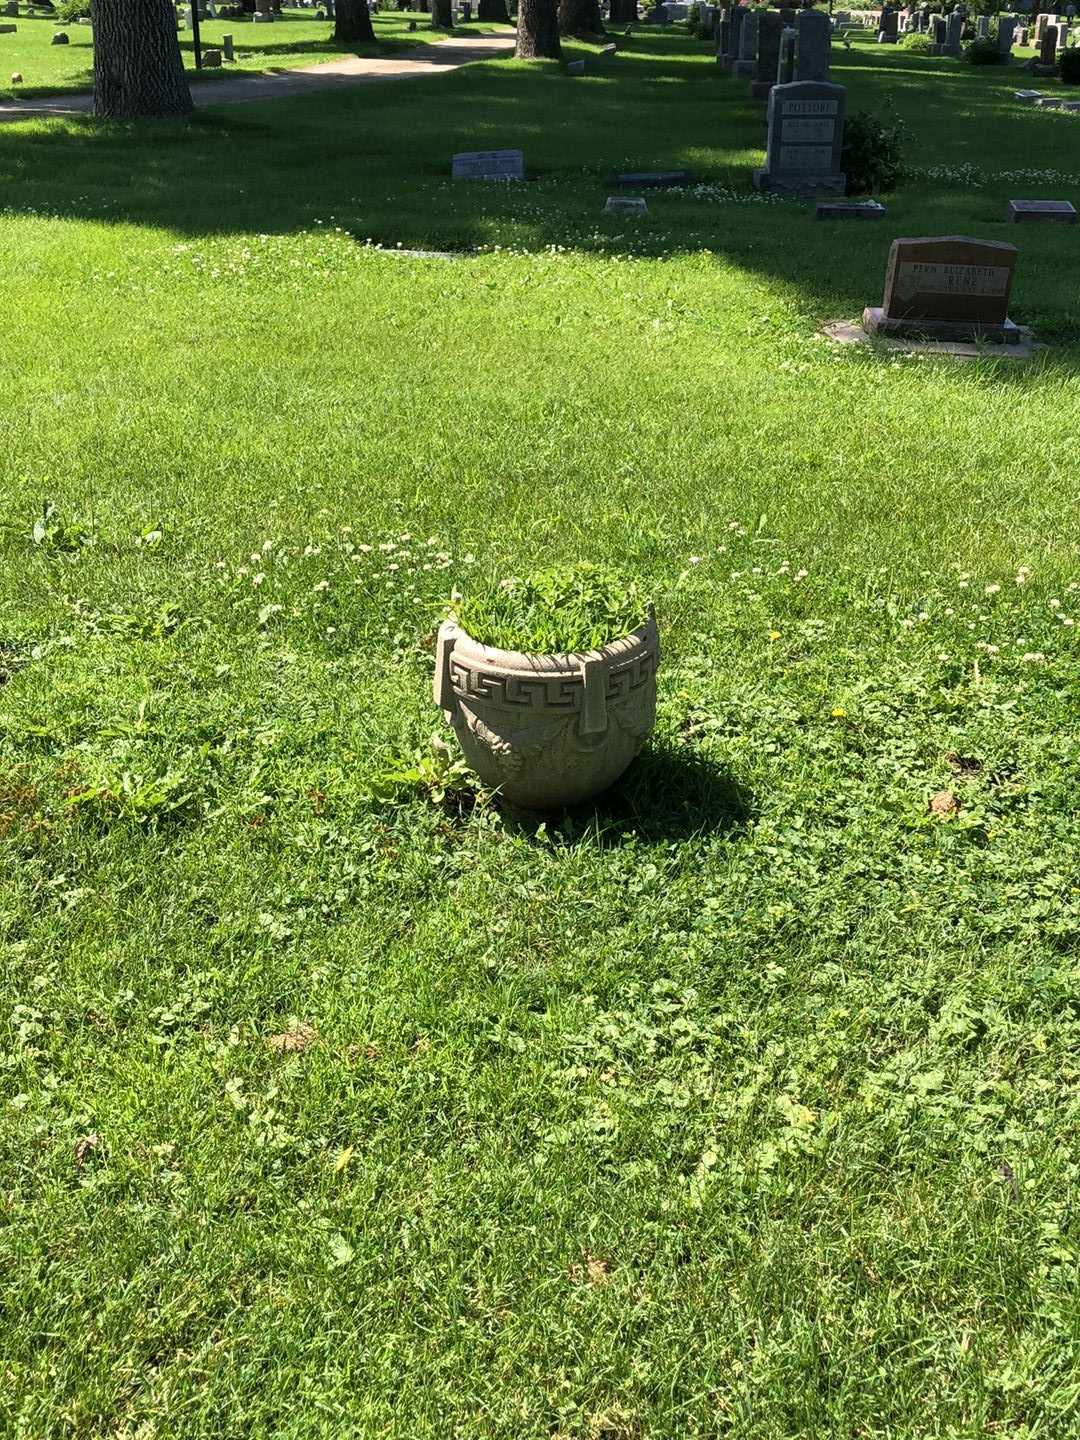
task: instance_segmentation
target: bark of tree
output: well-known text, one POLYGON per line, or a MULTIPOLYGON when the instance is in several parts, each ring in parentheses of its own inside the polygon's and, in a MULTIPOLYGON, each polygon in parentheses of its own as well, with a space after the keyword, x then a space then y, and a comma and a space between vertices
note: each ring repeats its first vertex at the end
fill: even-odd
POLYGON ((511 20, 505 0, 479 0, 477 15, 478 20, 488 22, 510 24, 511 20))
POLYGON ((362 44, 374 44, 376 39, 367 0, 336 0, 334 39, 337 44, 347 46, 362 44))
POLYGON ((194 108, 185 74, 177 36, 175 7, 167 0, 91 0, 94 48, 95 115, 111 119, 163 118, 189 115, 194 108))
POLYGON ((605 33, 599 0, 558 0, 559 34, 564 37, 579 35, 597 36, 605 33))
POLYGON ((516 58, 530 59, 534 58, 561 59, 557 0, 520 0, 518 10, 516 58))
POLYGON ((610 22, 627 23, 637 22, 638 17, 638 0, 611 0, 609 18, 610 22))
POLYGON ((431 11, 431 29, 448 30, 453 28, 452 0, 432 0, 431 11))

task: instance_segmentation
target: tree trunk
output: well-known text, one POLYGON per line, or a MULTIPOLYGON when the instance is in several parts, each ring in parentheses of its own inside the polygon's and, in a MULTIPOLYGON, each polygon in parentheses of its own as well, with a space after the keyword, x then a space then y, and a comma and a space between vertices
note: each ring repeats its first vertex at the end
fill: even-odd
POLYGON ((610 22, 627 23, 637 22, 638 17, 638 0, 611 0, 609 18, 610 22))
POLYGON ((511 24, 511 19, 507 9, 506 0, 479 0, 477 15, 477 20, 495 23, 511 24))
POLYGON ((376 43, 376 39, 367 0, 336 0, 334 39, 338 45, 350 46, 376 43))
POLYGON ((558 0, 559 34, 564 37, 580 35, 597 36, 604 34, 603 21, 600 8, 599 0, 558 0))
POLYGON ((94 45, 95 115, 111 119, 162 118, 189 115, 194 109, 177 37, 175 7, 167 0, 91 0, 94 45))
POLYGON ((561 59, 557 4, 557 0, 519 0, 516 58, 530 59, 534 58, 561 59))
POLYGON ((452 0, 432 0, 431 15, 432 13, 431 28, 441 30, 451 30, 453 25, 452 0))

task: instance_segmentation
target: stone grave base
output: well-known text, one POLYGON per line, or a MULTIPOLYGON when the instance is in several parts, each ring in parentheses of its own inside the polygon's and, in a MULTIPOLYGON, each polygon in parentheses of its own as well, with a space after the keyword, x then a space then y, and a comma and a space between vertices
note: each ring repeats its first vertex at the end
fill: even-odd
POLYGON ((767 103, 770 94, 775 82, 773 81, 768 81, 754 80, 749 87, 748 94, 750 99, 756 101, 763 103, 767 103))
POLYGON ((962 343, 987 342, 998 345, 1014 345, 1020 342, 1021 330, 1007 318, 1002 325, 987 325, 969 321, 919 320, 894 319, 886 316, 881 307, 866 307, 862 318, 863 328, 869 335, 900 339, 931 340, 962 343))
MULTIPOLYGON (((989 355, 996 359, 1015 361, 1026 361, 1032 358, 1036 348, 1031 331, 1021 329, 1018 343, 1011 345, 995 345, 991 347, 970 342, 889 338, 880 335, 873 337, 885 350, 897 353, 939 355, 966 361, 985 358, 989 355)), ((834 321, 825 325, 821 331, 824 336, 836 343, 869 346, 873 339, 857 321, 834 321)))
POLYGON ((846 192, 846 177, 842 174, 821 176, 811 175, 771 175, 765 167, 754 169, 752 178, 755 189, 764 192, 777 192, 792 195, 837 194, 843 196, 846 192))

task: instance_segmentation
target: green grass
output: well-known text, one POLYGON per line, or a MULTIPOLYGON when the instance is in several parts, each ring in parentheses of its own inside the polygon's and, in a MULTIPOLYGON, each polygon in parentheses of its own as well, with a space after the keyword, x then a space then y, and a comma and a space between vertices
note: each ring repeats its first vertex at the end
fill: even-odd
MULTIPOLYGON (((218 80, 241 74, 279 71, 357 55, 392 56, 412 46, 441 41, 449 32, 431 30, 429 16, 384 10, 373 17, 377 46, 340 48, 332 39, 333 23, 311 19, 308 11, 285 11, 282 18, 270 26, 257 26, 249 21, 230 19, 203 22, 200 29, 203 48, 220 47, 222 35, 232 33, 235 44, 235 61, 218 69, 196 71, 192 32, 183 29, 177 35, 190 80, 218 80), (417 28, 411 33, 408 26, 414 20, 417 28)), ((0 35, 0 101, 89 90, 93 88, 93 47, 91 27, 77 24, 62 26, 52 19, 19 15, 16 34, 0 35), (68 47, 54 47, 50 41, 59 28, 69 35, 68 47), (9 84, 11 73, 22 73, 24 82, 14 88, 9 84)), ((474 21, 451 32, 458 36, 495 34, 506 28, 474 21)))
POLYGON ((187 126, 119 127, 53 120, 0 128, 3 445, 0 455, 0 1118, 0 1432, 30 1437, 506 1437, 513 1440, 1074 1435, 1079 1384, 1076 1273, 1080 703, 1075 232, 1000 224, 1009 195, 1080 198, 1080 126, 1011 105, 1012 77, 862 44, 835 57, 853 107, 894 108, 910 123, 911 178, 880 225, 816 225, 804 206, 753 201, 747 179, 764 140, 760 114, 685 36, 641 34, 609 69, 579 79, 503 61, 433 78, 206 113, 187 126), (432 630, 453 589, 580 558, 614 567, 655 598, 664 644, 657 734, 624 781, 596 806, 540 827, 443 793, 430 759, 432 630), (818 327, 877 299, 890 237, 956 231, 1020 244, 1013 313, 1046 343, 1031 366, 908 360, 831 347, 818 327), (651 194, 643 221, 601 215, 608 171, 622 164, 700 169, 702 194, 651 194), (518 188, 449 183, 451 151, 520 143, 534 179, 518 188), (445 261, 381 253, 380 245, 461 250, 445 261))
POLYGON ((453 615, 472 639, 489 646, 531 653, 574 653, 597 649, 626 636, 646 621, 649 602, 641 596, 634 583, 616 572, 587 562, 519 576, 506 576, 477 583, 453 607, 453 615))

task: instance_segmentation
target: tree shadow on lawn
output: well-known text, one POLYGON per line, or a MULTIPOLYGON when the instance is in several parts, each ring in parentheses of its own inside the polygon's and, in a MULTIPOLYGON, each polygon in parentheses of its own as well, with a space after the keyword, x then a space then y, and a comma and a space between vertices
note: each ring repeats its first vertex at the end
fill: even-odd
MULTIPOLYGON (((1018 227, 1003 224, 1006 197, 1024 192, 1018 181, 996 186, 912 181, 887 199, 888 219, 875 225, 815 222, 812 203, 761 204, 750 188, 750 170, 762 159, 762 110, 746 103, 744 86, 701 64, 690 40, 645 35, 633 64, 608 63, 597 71, 601 83, 565 77, 556 66, 489 60, 443 76, 328 89, 294 98, 206 108, 190 123, 111 127, 87 118, 0 126, 0 176, 9 213, 56 213, 101 223, 141 224, 189 238, 306 230, 331 217, 346 232, 391 249, 466 251, 494 244, 664 256, 706 250, 753 278, 780 283, 811 322, 853 318, 880 299, 889 244, 895 235, 970 233, 1021 244, 1013 318, 1067 335, 1076 329, 1076 305, 1059 284, 1062 262, 1071 261, 1074 232, 1058 227, 1018 227), (637 219, 602 211, 614 170, 687 169, 712 181, 716 196, 650 190, 648 215, 637 219), (449 181, 450 156, 457 150, 524 147, 528 171, 539 183, 513 186, 449 181)), ((1055 164, 1080 173, 1080 127, 1064 117, 1017 108, 987 141, 977 121, 937 129, 925 155, 910 146, 911 163, 1044 163, 1050 124, 1070 148, 1055 151, 1055 164)), ((958 110, 972 94, 996 105, 1002 86, 988 89, 969 67, 945 71, 926 98, 922 57, 836 56, 837 80, 853 72, 849 108, 860 107, 884 68, 913 75, 909 109, 958 110)), ((1080 200, 1062 185, 1054 198, 1080 200)))
POLYGON ((506 820, 521 833, 535 835, 541 826, 568 842, 588 841, 605 850, 633 841, 657 843, 742 830, 753 813, 751 795, 729 772, 684 745, 653 740, 616 784, 597 800, 548 817, 505 807, 506 820))

